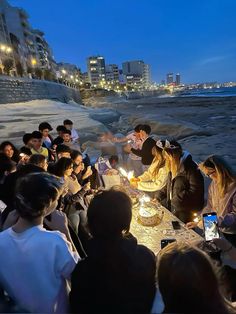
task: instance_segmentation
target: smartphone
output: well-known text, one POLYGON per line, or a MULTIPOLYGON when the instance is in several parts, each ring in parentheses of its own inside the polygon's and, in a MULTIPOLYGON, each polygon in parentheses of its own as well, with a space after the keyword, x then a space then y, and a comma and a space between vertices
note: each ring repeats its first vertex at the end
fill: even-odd
POLYGON ((0 213, 4 213, 3 212, 7 207, 7 206, 1 199, 0 202, 0 213))
POLYGON ((203 214, 203 224, 204 228, 205 238, 206 241, 210 241, 215 238, 219 238, 218 222, 217 215, 215 212, 210 212, 212 213, 207 213, 203 214))
POLYGON ((171 222, 174 230, 180 230, 181 229, 181 225, 180 225, 179 221, 173 221, 171 222))
POLYGON ((171 239, 162 239, 161 242, 161 249, 162 249, 167 246, 167 245, 176 241, 176 239, 172 238, 173 239, 169 238, 171 239))

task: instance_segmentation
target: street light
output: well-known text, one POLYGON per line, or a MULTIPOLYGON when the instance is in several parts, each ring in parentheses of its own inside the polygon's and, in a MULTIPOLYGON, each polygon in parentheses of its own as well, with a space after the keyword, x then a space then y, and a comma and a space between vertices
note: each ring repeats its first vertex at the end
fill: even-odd
POLYGON ((37 64, 37 60, 35 58, 31 58, 31 64, 33 67, 37 64))

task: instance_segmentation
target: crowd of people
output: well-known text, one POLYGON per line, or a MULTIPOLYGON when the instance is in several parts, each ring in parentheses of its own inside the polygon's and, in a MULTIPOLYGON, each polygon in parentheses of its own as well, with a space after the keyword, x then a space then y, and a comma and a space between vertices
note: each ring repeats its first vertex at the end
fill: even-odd
MULTIPOLYGON (((234 272, 236 265, 236 174, 221 156, 213 155, 198 165, 189 153, 175 140, 154 139, 149 125, 137 125, 132 132, 122 138, 113 136, 110 140, 114 143, 123 143, 124 150, 128 157, 126 167, 135 174, 130 180, 130 188, 143 191, 159 202, 190 228, 201 234, 203 230, 202 214, 216 212, 221 237, 212 241, 218 252, 217 259, 198 246, 182 243, 173 242, 159 252, 157 256, 148 248, 138 243, 136 238, 129 232, 132 216, 132 203, 128 194, 116 187, 106 190, 100 173, 99 160, 95 165, 90 163, 90 156, 82 152, 80 139, 72 121, 67 119, 55 129, 59 135, 54 139, 50 133, 54 128, 47 122, 40 123, 37 130, 23 135, 24 146, 18 149, 12 142, 4 141, 0 145, 0 312, 57 313, 236 313, 233 301, 236 301, 236 284, 228 278, 229 273, 236 279, 234 272), (211 179, 208 191, 206 206, 204 199, 204 174, 211 179), (230 272, 225 271, 225 264, 230 268, 230 272)), ((118 156, 102 156, 104 164, 109 169, 111 176, 118 171, 120 161, 118 156)))

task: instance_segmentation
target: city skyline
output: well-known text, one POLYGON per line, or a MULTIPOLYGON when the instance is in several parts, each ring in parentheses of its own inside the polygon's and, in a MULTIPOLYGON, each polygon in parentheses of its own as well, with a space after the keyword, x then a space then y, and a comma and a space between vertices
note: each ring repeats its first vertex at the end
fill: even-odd
POLYGON ((29 13, 30 21, 35 28, 43 29, 45 36, 53 50, 56 61, 60 61, 74 63, 86 71, 86 60, 88 56, 98 54, 103 56, 109 64, 118 64, 120 68, 123 61, 142 59, 152 67, 152 80, 159 82, 166 77, 167 72, 180 73, 185 83, 209 81, 216 81, 221 82, 235 80, 236 66, 236 45, 234 41, 236 30, 236 22, 234 16, 236 4, 233 0, 227 0, 223 3, 219 0, 202 0, 197 3, 191 3, 181 0, 177 2, 171 0, 167 3, 153 0, 136 2, 131 0, 127 3, 123 0, 114 3, 106 0, 85 2, 73 0, 67 0, 66 6, 58 6, 56 1, 9 0, 10 4, 21 7, 29 13))

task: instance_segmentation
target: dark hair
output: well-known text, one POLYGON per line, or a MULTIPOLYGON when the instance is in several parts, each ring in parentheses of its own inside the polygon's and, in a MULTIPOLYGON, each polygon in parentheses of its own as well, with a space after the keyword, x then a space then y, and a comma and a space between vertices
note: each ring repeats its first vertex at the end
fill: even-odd
POLYGON ((46 158, 44 155, 38 154, 34 154, 32 155, 31 155, 29 159, 29 163, 33 164, 38 166, 44 162, 45 162, 46 158))
POLYGON ((62 144, 58 145, 57 144, 56 151, 57 154, 62 153, 70 153, 71 155, 71 150, 69 146, 62 144))
POLYGON ((70 158, 63 157, 59 159, 55 164, 54 170, 54 174, 59 177, 63 177, 65 173, 65 171, 69 169, 71 165, 72 167, 73 165, 73 160, 70 158))
POLYGON ((27 154, 25 155, 31 156, 32 154, 31 149, 27 147, 24 146, 20 148, 20 153, 27 154))
POLYGON ((186 244, 175 243, 170 244, 161 251, 159 256, 157 276, 159 288, 165 305, 165 313, 229 313, 224 299, 219 290, 217 277, 212 264, 208 256, 203 252, 198 249, 186 244))
POLYGON ((31 221, 39 217, 41 217, 45 214, 48 207, 50 206, 51 202, 55 201, 59 195, 60 191, 62 185, 57 177, 51 175, 45 172, 40 173, 32 173, 25 176, 17 180, 16 189, 16 194, 15 201, 16 209, 21 217, 27 220, 31 221))
POLYGON ((47 122, 44 122, 40 123, 38 128, 41 132, 42 131, 46 129, 48 129, 50 131, 54 130, 53 129, 51 125, 47 122))
POLYGON ((82 156, 82 153, 77 150, 73 150, 71 153, 71 159, 74 161, 78 156, 82 156))
POLYGON ((113 155, 109 157, 109 161, 110 163, 114 161, 118 163, 119 161, 119 159, 117 155, 113 155))
POLYGON ((73 125, 73 122, 71 120, 67 119, 63 121, 63 124, 66 125, 73 125))
POLYGON ((32 138, 32 133, 28 133, 24 134, 22 139, 24 144, 27 145, 27 144, 32 138))
POLYGON ((15 162, 14 162, 8 157, 3 153, 0 153, 0 179, 2 178, 6 171, 7 172, 11 172, 16 166, 15 162))
POLYGON ((136 126, 135 125, 134 131, 138 133, 140 132, 140 130, 141 124, 140 124, 136 126))
POLYGON ((140 132, 141 130, 144 131, 149 135, 151 132, 151 127, 149 125, 143 124, 145 125, 140 125, 139 130, 140 132))
POLYGON ((88 211, 88 223, 90 231, 93 237, 97 237, 104 238, 108 237, 111 238, 120 237, 122 234, 122 232, 127 232, 129 231, 132 215, 132 205, 131 200, 127 194, 121 191, 115 190, 110 190, 108 191, 104 191, 95 195, 89 206, 88 211))
POLYGON ((62 132, 65 134, 67 134, 71 135, 71 131, 67 129, 66 130, 62 132))
POLYGON ((67 130, 65 126, 63 125, 59 125, 58 127, 57 125, 56 131, 59 132, 65 132, 67 130))
POLYGON ((35 139, 42 139, 42 137, 43 137, 41 132, 37 131, 33 131, 32 134, 32 138, 35 139))
POLYGON ((0 146, 0 152, 3 152, 6 146, 9 146, 7 145, 11 146, 14 152, 12 157, 11 160, 12 160, 17 163, 18 163, 20 158, 19 157, 19 152, 13 144, 9 141, 5 141, 1 143, 0 146))

